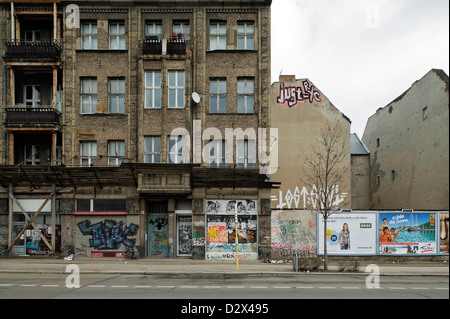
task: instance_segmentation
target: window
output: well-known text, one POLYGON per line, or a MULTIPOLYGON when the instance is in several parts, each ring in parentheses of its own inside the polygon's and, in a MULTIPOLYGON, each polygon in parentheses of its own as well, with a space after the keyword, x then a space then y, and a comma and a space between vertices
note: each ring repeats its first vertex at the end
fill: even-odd
POLYGON ((123 141, 109 141, 108 144, 108 165, 111 166, 120 166, 124 159, 125 155, 125 142, 123 141))
POLYGON ((125 24, 121 22, 110 22, 109 27, 109 48, 112 50, 124 50, 125 48, 125 24))
POLYGON ((426 108, 423 108, 423 113, 422 111, 423 115, 423 120, 426 120, 428 117, 428 107, 424 107, 426 108))
POLYGON ((210 50, 225 50, 226 48, 226 23, 224 22, 211 22, 210 27, 210 50))
POLYGON ((240 50, 254 50, 254 23, 252 22, 240 22, 239 24, 238 22, 237 39, 237 48, 240 50))
POLYGON ((176 164, 185 162, 184 158, 185 146, 185 137, 183 136, 169 136, 168 139, 168 163, 174 163, 176 164))
POLYGON ((40 41, 40 30, 26 30, 25 33, 25 41, 40 41))
POLYGON ((160 21, 148 21, 146 24, 146 37, 149 37, 154 38, 158 40, 161 40, 162 38, 162 22, 160 21))
POLYGON ((161 163, 161 137, 145 137, 144 156, 144 162, 147 163, 161 163))
POLYGON ((380 176, 376 176, 376 185, 379 186, 381 185, 381 177, 380 176))
POLYGON ((161 108, 161 71, 146 71, 145 74, 145 108, 161 108))
POLYGON ((40 86, 38 85, 25 85, 24 88, 24 101, 25 105, 30 106, 36 107, 41 105, 40 94, 40 86))
POLYGON ((93 78, 86 79, 81 79, 81 114, 91 114, 96 113, 97 109, 97 80, 93 78))
POLYGON ((255 165, 256 161, 255 153, 256 153, 255 141, 253 140, 238 140, 237 143, 237 167, 252 167, 255 165))
POLYGON ((94 141, 90 141, 88 142, 81 142, 81 166, 89 166, 93 165, 93 164, 97 158, 97 143, 94 141))
POLYGON ((95 50, 97 49, 97 23, 95 22, 87 22, 82 24, 81 30, 82 44, 82 49, 95 50))
POLYGON ((210 82, 210 113, 226 113, 226 92, 227 94, 226 85, 226 79, 211 79, 210 82))
POLYGON ((189 21, 175 21, 173 24, 173 33, 177 35, 180 34, 182 34, 184 39, 186 40, 190 40, 190 28, 189 21))
POLYGON ((76 202, 76 210, 79 212, 122 212, 127 211, 126 206, 126 199, 77 199, 76 202))
POLYGON ((184 108, 185 104, 185 71, 169 71, 169 88, 168 86, 169 92, 169 101, 168 108, 184 108))
POLYGON ((391 172, 391 179, 392 181, 396 179, 396 172, 397 171, 393 170, 391 172))
POLYGON ((226 157, 226 144, 225 140, 217 141, 219 140, 214 140, 209 143, 210 149, 209 158, 209 162, 210 166, 221 167, 225 167, 226 165, 225 159, 226 157))
POLYGON ((26 165, 37 165, 41 164, 40 159, 40 145, 25 145, 24 148, 24 161, 26 165))
POLYGON ((109 103, 109 113, 124 114, 125 112, 125 80, 122 78, 110 78, 108 87, 109 103))
POLYGON ((254 112, 254 79, 238 79, 237 89, 238 101, 238 113, 253 114, 254 112))

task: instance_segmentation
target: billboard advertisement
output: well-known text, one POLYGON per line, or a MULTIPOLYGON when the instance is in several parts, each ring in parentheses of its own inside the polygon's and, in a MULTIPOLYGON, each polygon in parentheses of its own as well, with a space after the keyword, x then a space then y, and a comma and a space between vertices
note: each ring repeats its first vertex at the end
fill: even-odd
MULTIPOLYGON (((326 235, 327 253, 329 255, 341 256, 376 255, 376 238, 377 216, 376 212, 352 212, 350 213, 336 213, 329 216, 327 223, 327 231, 326 235)), ((318 214, 318 221, 317 225, 318 229, 318 255, 324 255, 324 222, 322 214, 318 214)))
POLYGON ((378 216, 378 254, 383 255, 416 255, 437 254, 437 238, 436 223, 438 215, 433 212, 380 212, 378 216))
POLYGON ((442 254, 449 254, 449 212, 440 212, 439 215, 439 253, 442 254))

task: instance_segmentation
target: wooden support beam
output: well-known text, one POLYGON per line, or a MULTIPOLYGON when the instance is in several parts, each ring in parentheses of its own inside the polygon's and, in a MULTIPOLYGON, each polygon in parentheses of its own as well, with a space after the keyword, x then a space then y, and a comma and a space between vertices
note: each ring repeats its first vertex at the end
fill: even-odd
MULTIPOLYGON (((12 249, 13 247, 30 225, 35 229, 38 234, 50 250, 54 251, 53 250, 52 246, 42 234, 39 229, 34 223, 34 220, 42 210, 48 202, 54 195, 54 193, 53 193, 49 195, 41 206, 34 215, 30 218, 29 216, 19 202, 13 195, 10 191, 9 196, 9 197, 13 199, 24 215, 28 222, 27 224, 18 235, 11 244, 8 249, 8 254, 12 249)), ((54 228, 52 231, 54 232, 54 228)))
POLYGON ((9 165, 14 165, 14 133, 11 131, 8 132, 9 136, 9 165))
POLYGON ((55 254, 56 244, 56 186, 54 183, 52 186, 51 209, 51 225, 52 229, 51 238, 52 254, 55 254))
POLYGON ((15 105, 15 72, 13 68, 11 68, 9 69, 10 77, 10 103, 12 106, 15 105))
POLYGON ((11 2, 11 40, 15 40, 15 24, 14 7, 14 2, 11 2))

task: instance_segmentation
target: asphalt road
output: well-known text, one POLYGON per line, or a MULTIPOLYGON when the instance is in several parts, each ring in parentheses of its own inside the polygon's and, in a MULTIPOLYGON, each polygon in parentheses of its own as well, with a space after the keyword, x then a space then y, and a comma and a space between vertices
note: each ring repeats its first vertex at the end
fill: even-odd
POLYGON ((244 300, 289 299, 449 299, 449 277, 417 276, 381 276, 379 288, 368 289, 366 285, 366 276, 362 275, 338 274, 331 274, 285 277, 255 277, 228 279, 218 278, 193 277, 179 278, 166 278, 155 276, 88 274, 80 274, 79 281, 79 288, 67 288, 78 283, 74 278, 61 274, 0 274, 0 299, 151 299, 213 300, 222 299, 244 300))

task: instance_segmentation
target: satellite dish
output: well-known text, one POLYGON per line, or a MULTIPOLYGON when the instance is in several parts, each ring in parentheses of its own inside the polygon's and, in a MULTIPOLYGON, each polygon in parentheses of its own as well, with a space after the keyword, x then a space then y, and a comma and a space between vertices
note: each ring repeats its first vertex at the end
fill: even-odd
POLYGON ((197 92, 193 92, 192 94, 192 98, 194 102, 198 104, 201 100, 200 96, 197 92))

